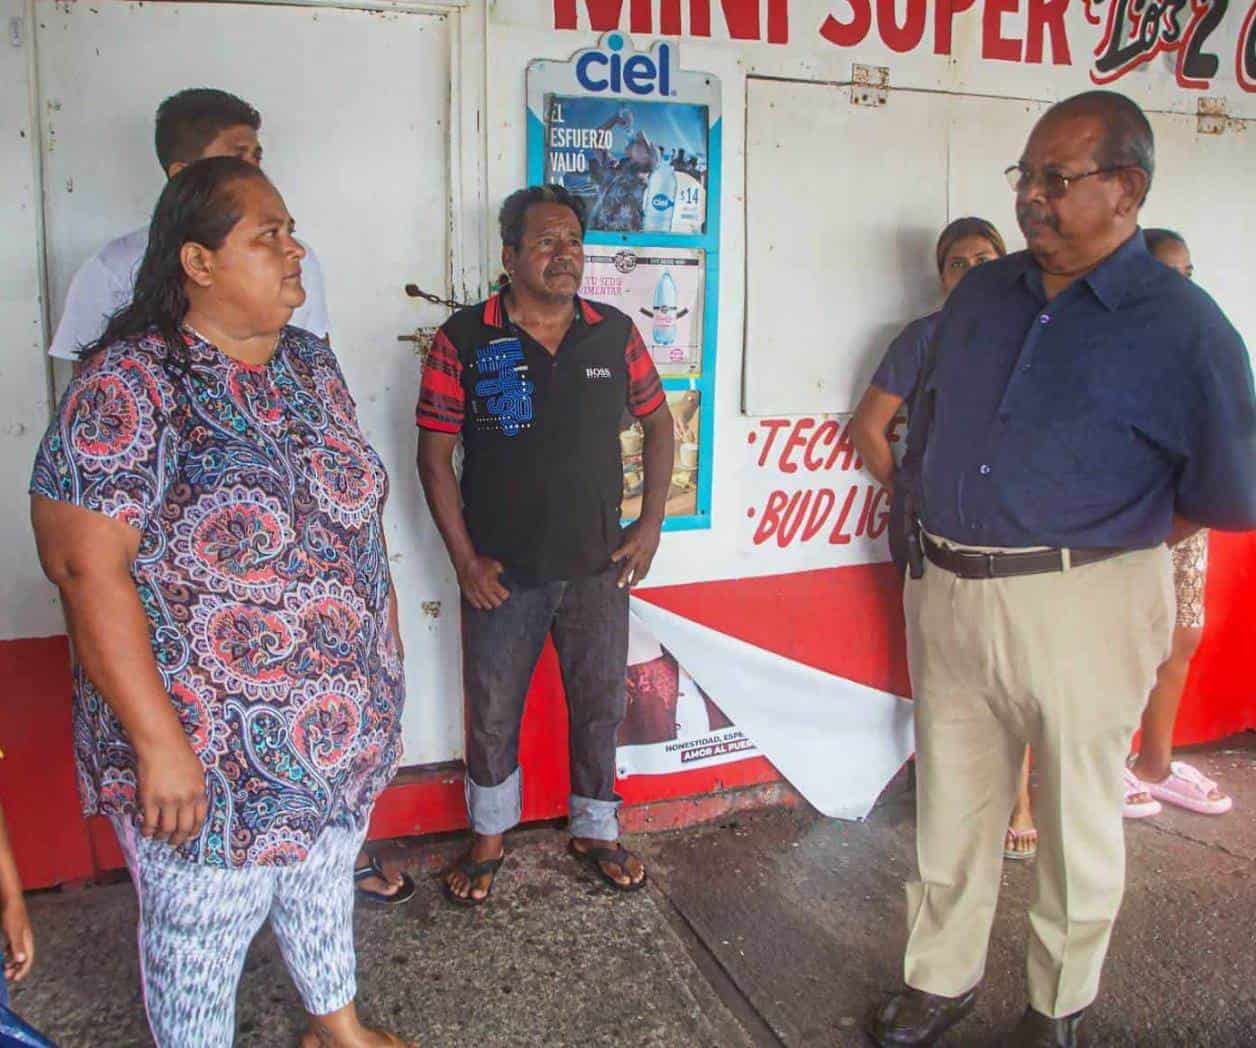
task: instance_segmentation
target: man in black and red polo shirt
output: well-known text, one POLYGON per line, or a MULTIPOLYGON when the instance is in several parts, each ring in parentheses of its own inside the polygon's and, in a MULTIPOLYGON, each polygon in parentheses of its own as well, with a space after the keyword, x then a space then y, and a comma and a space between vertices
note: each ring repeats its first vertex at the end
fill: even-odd
POLYGON ((583 271, 584 203, 557 185, 521 189, 506 200, 500 215, 503 263, 510 283, 485 303, 455 314, 439 331, 425 366, 418 409, 419 472, 431 511, 451 557, 461 587, 464 684, 471 719, 467 743, 467 799, 474 836, 470 850, 445 876, 446 897, 464 906, 486 899, 503 855, 503 834, 521 819, 521 777, 517 757, 520 723, 531 675, 548 634, 555 640, 570 714, 570 850, 619 890, 635 890, 646 882, 642 862, 618 845, 614 738, 624 716, 629 587, 645 578, 657 548, 673 462, 673 423, 654 364, 631 320, 620 311, 577 298, 583 271), (622 464, 618 434, 625 407, 644 428, 644 494, 641 518, 621 529, 622 464), (460 436, 465 452, 460 489, 451 460, 460 436))

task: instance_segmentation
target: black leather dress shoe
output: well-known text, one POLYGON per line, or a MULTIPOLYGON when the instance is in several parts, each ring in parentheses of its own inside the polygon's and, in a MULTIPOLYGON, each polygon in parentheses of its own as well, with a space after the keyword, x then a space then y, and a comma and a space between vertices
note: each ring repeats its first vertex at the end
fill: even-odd
POLYGON ((1063 1017, 1051 1018, 1037 1012, 1032 1008, 1028 1008, 1006 1042, 1007 1048, 1079 1048, 1078 1031, 1085 1010, 1063 1017))
POLYGON ((882 1006, 874 1010, 867 1021, 866 1031, 876 1045, 883 1046, 926 1046, 934 1044, 943 1033, 966 1016, 975 1004, 976 994, 975 988, 958 997, 943 997, 908 987, 903 991, 895 995, 882 1006))

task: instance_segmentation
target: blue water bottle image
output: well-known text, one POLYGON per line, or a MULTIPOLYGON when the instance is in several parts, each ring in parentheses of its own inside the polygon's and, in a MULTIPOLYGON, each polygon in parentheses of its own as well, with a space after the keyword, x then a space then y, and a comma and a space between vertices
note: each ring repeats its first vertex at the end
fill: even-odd
POLYGON ((660 149, 657 153, 657 161, 649 177, 644 194, 643 232, 671 232, 677 187, 677 179, 675 171, 660 149))

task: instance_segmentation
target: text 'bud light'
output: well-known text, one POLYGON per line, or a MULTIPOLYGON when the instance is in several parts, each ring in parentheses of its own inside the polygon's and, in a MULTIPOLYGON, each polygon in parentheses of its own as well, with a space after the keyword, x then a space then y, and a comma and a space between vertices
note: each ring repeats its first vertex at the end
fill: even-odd
POLYGON ((666 96, 671 94, 671 67, 672 47, 664 42, 656 47, 657 59, 649 54, 637 53, 624 57, 620 52, 624 49, 626 41, 622 35, 612 33, 606 39, 607 50, 589 50, 578 58, 575 71, 578 82, 586 90, 597 93, 608 91, 615 94, 629 93, 640 96, 655 94, 666 96))

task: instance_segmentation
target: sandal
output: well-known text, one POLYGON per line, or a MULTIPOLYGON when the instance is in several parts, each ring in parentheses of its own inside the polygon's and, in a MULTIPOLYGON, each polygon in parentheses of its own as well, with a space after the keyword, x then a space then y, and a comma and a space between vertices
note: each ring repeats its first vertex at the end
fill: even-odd
POLYGON ((1139 819, 1157 815, 1163 810, 1161 804, 1151 796, 1149 786, 1136 776, 1128 766, 1123 769, 1124 798, 1122 812, 1124 819, 1139 819), (1147 801, 1135 801, 1131 799, 1141 794, 1148 796, 1147 801))
POLYGON ((1011 860, 1026 861, 1036 858, 1038 833, 1037 829, 1019 830, 1009 826, 1005 834, 1004 857, 1011 860), (1031 846, 1026 849, 1019 849, 1015 846, 1022 841, 1028 841, 1031 846))
POLYGON ((402 904, 413 898, 417 887, 409 874, 402 872, 400 884, 393 893, 383 892, 356 886, 362 881, 370 877, 376 877, 387 882, 389 879, 377 857, 371 856, 368 864, 354 869, 353 878, 357 894, 374 903, 387 906, 402 904))
POLYGON ((611 887, 617 891, 626 893, 637 891, 644 887, 648 880, 648 873, 643 869, 640 880, 626 884, 620 883, 604 869, 603 864, 615 864, 627 874, 627 862, 631 854, 617 842, 610 846, 592 847, 585 850, 579 849, 572 838, 568 846, 569 853, 582 863, 590 867, 611 887))
POLYGON ((1145 782, 1145 789, 1154 798, 1197 813, 1214 815, 1227 813, 1232 807, 1233 803, 1231 796, 1222 795, 1214 799, 1209 795, 1217 789, 1217 784, 1193 766, 1179 761, 1171 761, 1170 774, 1160 782, 1145 782))
POLYGON ((481 905, 490 897, 497 873, 504 861, 504 854, 496 858, 477 862, 472 860, 469 851, 442 875, 441 886, 447 901, 457 906, 467 908, 481 905), (483 897, 478 898, 471 896, 469 887, 467 896, 461 896, 454 892, 444 877, 451 871, 455 869, 462 873, 473 886, 475 880, 487 874, 491 876, 483 897))

